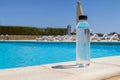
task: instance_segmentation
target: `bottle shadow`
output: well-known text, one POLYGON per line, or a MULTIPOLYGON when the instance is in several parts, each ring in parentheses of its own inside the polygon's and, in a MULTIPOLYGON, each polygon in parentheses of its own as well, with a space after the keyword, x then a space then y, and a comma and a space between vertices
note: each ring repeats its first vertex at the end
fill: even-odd
POLYGON ((74 68, 78 68, 78 66, 74 65, 55 65, 57 66, 52 66, 52 68, 57 69, 69 69, 74 68))

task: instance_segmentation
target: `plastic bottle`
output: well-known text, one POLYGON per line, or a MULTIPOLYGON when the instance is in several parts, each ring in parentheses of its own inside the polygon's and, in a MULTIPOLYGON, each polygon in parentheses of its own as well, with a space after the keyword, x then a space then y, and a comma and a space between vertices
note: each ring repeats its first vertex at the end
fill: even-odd
POLYGON ((87 21, 87 16, 83 15, 81 15, 80 17, 79 15, 79 20, 80 20, 78 24, 77 23, 76 32, 77 30, 76 34, 77 32, 76 43, 76 63, 78 67, 85 67, 90 65, 90 30, 89 25, 87 21))

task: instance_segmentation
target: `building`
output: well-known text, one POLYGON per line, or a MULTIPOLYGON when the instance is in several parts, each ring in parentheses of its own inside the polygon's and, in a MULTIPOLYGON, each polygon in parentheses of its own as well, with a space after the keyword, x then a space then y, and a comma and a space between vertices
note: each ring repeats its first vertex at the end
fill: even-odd
POLYGON ((71 35, 71 25, 67 25, 67 35, 71 35))

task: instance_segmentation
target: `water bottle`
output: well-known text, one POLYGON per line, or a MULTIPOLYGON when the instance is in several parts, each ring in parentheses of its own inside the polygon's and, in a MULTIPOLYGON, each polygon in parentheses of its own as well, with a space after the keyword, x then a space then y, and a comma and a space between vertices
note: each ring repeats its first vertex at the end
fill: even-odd
POLYGON ((85 67, 90 65, 90 30, 89 25, 87 21, 87 16, 83 15, 79 16, 79 23, 77 25, 76 30, 77 31, 76 34, 77 32, 76 38, 77 36, 76 41, 76 63, 78 67, 85 67))

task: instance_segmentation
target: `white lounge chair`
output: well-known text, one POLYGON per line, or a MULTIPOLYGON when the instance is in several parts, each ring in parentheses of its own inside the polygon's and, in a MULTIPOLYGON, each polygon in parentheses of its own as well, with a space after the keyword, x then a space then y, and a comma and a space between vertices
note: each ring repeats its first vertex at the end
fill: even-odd
POLYGON ((111 36, 109 41, 119 41, 120 40, 118 36, 118 34, 115 34, 111 36))
POLYGON ((106 40, 106 41, 110 39, 110 35, 109 37, 108 34, 104 34, 101 38, 101 40, 106 40))
POLYGON ((99 36, 96 34, 95 34, 91 36, 90 39, 92 41, 100 41, 101 40, 99 36))

